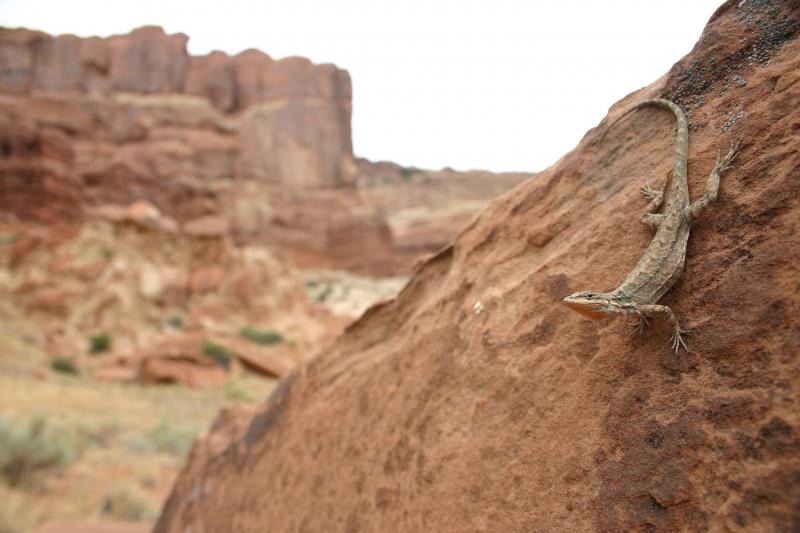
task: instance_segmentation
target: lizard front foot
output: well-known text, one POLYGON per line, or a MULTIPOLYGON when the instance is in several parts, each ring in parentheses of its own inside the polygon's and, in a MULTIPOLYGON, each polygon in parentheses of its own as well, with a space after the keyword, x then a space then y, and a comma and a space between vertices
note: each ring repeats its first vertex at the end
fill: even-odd
POLYGON ((688 348, 682 336, 690 331, 677 328, 676 329, 672 338, 672 350, 677 354, 682 346, 688 353, 689 352, 688 348))
POLYGON ((641 335, 646 327, 649 325, 649 319, 644 316, 639 316, 638 320, 630 324, 632 328, 631 335, 636 334, 641 335))
POLYGON ((647 201, 651 201, 655 198, 661 194, 661 192, 653 189, 650 184, 649 178, 645 178, 645 185, 639 189, 647 201))

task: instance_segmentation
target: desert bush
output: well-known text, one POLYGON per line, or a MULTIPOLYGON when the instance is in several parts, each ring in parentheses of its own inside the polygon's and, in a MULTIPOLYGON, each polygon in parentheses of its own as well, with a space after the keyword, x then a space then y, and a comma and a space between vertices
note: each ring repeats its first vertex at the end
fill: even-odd
POLYGON ((77 447, 71 435, 56 430, 48 426, 44 418, 35 418, 25 426, 0 417, 0 475, 7 485, 14 487, 32 481, 36 475, 46 471, 62 468, 72 462, 77 455, 77 447))
POLYGON ((284 338, 279 332, 272 330, 264 330, 251 326, 246 326, 240 330, 240 335, 254 343, 262 345, 270 345, 283 342, 284 338))
POLYGON ((212 341, 207 341, 203 344, 202 353, 205 355, 212 358, 222 367, 226 369, 230 367, 230 362, 232 357, 229 351, 223 346, 212 341))
POLYGON ((122 429, 121 422, 117 419, 107 419, 107 420, 88 422, 82 422, 77 425, 77 434, 81 441, 82 447, 103 448, 109 447, 120 433, 122 429))
POLYGON ((158 511, 158 506, 141 491, 133 487, 125 485, 121 485, 114 488, 103 497, 101 510, 102 514, 114 519, 122 521, 146 521, 156 518, 158 511))
POLYGON ((331 285, 327 285, 324 290, 319 293, 315 296, 315 300, 320 303, 324 303, 330 296, 333 292, 333 288, 331 285))
POLYGON ((69 359, 57 357, 51 360, 50 365, 52 370, 60 373, 72 375, 78 375, 79 371, 76 365, 69 359))
POLYGON ((98 333, 89 337, 89 352, 93 354, 101 353, 108 351, 111 347, 111 338, 110 334, 106 333, 98 333))
POLYGON ((168 326, 174 329, 181 329, 183 325, 183 317, 178 314, 173 314, 167 318, 166 322, 168 326))
POLYGON ((198 432, 195 429, 183 424, 162 419, 149 434, 150 441, 156 451, 169 454, 181 458, 185 456, 198 432))
POLYGON ((242 402, 248 402, 252 401, 252 397, 245 387, 239 382, 229 378, 222 386, 222 393, 225 398, 233 401, 242 402))

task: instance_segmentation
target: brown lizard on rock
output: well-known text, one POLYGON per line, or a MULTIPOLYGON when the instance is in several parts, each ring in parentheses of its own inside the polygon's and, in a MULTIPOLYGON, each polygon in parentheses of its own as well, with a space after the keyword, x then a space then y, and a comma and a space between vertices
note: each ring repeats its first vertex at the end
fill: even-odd
POLYGON ((718 157, 714 168, 708 177, 705 195, 690 203, 687 176, 688 146, 688 127, 685 115, 675 103, 661 98, 640 102, 627 111, 611 124, 608 129, 631 112, 646 106, 654 106, 670 110, 677 119, 676 155, 667 203, 663 213, 659 213, 669 181, 665 185, 663 191, 654 191, 647 180, 642 192, 649 203, 641 218, 642 222, 657 232, 637 264, 619 287, 610 292, 581 291, 564 298, 564 304, 593 320, 618 315, 636 315, 638 319, 634 326, 635 331, 642 332, 650 317, 663 316, 673 328, 672 347, 677 353, 681 346, 688 351, 682 335, 688 332, 682 329, 675 315, 668 306, 657 304, 658 300, 670 289, 679 278, 684 266, 690 227, 704 209, 717 198, 720 175, 730 167, 738 149, 732 144, 725 158, 718 157))

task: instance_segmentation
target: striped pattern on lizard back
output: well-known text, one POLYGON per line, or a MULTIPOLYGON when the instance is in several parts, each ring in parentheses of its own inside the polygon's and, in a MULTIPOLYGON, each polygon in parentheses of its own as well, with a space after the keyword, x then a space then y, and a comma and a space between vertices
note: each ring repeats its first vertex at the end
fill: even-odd
POLYGON ((663 210, 664 218, 652 240, 636 265, 625 280, 612 294, 628 297, 637 302, 644 303, 655 303, 674 285, 683 270, 690 227, 686 220, 689 197, 687 174, 688 144, 688 127, 684 112, 675 104, 667 100, 657 99, 642 102, 627 111, 620 118, 641 107, 652 106, 664 108, 672 112, 676 119, 676 134, 675 157, 671 183, 663 210))

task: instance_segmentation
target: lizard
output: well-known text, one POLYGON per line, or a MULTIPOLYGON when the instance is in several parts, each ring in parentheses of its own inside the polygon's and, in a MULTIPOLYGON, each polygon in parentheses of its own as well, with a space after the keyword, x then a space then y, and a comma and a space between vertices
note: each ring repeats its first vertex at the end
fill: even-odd
POLYGON ((683 335, 689 332, 683 329, 670 307, 656 303, 679 279, 684 267, 690 228, 707 206, 717 199, 721 174, 730 168, 737 153, 737 146, 732 143, 726 157, 717 156, 716 163, 707 180, 705 194, 691 203, 688 188, 688 130, 687 119, 679 106, 667 99, 651 99, 639 102, 626 111, 608 127, 606 131, 631 112, 646 107, 657 107, 671 111, 677 120, 675 159, 670 179, 666 180, 662 190, 654 191, 647 179, 641 190, 648 204, 640 219, 642 223, 656 231, 655 235, 634 268, 617 288, 609 292, 580 291, 566 297, 562 300, 568 307, 592 319, 600 319, 608 316, 633 315, 639 319, 634 324, 634 332, 641 333, 648 324, 650 318, 662 317, 667 320, 673 331, 671 347, 677 354, 681 347, 688 351, 683 335), (666 194, 667 200, 663 212, 659 212, 666 194))

